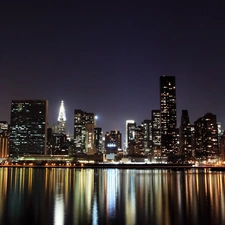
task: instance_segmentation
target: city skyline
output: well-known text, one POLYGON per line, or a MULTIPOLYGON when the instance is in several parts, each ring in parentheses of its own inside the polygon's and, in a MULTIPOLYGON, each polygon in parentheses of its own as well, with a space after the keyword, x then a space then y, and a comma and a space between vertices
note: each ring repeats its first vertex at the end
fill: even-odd
POLYGON ((139 3, 135 4, 93 4, 89 3, 67 6, 62 4, 53 6, 46 4, 39 7, 33 4, 25 5, 18 5, 2 4, 1 9, 2 40, 1 44, 0 65, 2 92, 0 99, 1 106, 0 119, 10 122, 10 109, 12 100, 21 99, 45 99, 49 101, 49 124, 57 124, 58 112, 61 100, 64 100, 67 116, 68 132, 73 133, 74 108, 95 113, 98 117, 97 126, 102 127, 104 133, 113 130, 119 130, 125 139, 125 120, 133 120, 139 125, 144 119, 151 119, 151 111, 160 109, 159 88, 159 77, 163 75, 176 77, 177 95, 177 124, 179 128, 182 110, 188 110, 191 124, 199 118, 210 112, 217 115, 217 120, 221 122, 223 129, 225 124, 224 87, 223 89, 225 67, 223 63, 225 59, 225 32, 223 28, 225 19, 222 6, 204 3, 204 7, 196 2, 195 7, 187 6, 182 3, 165 3, 152 5, 139 3))

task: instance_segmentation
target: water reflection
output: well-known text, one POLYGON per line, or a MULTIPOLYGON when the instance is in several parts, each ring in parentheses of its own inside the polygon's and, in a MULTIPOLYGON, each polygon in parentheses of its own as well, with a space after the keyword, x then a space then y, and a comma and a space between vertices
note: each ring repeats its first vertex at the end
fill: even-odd
POLYGON ((225 224, 225 178, 224 173, 193 170, 188 172, 172 172, 165 170, 143 170, 91 169, 63 169, 45 168, 41 169, 23 168, 0 168, 0 224, 15 225, 36 224, 49 225, 53 224, 56 225, 71 224, 75 225, 88 224, 124 224, 128 225, 137 224, 149 224, 164 225, 189 224, 196 225, 200 223, 205 225, 212 224, 225 224))

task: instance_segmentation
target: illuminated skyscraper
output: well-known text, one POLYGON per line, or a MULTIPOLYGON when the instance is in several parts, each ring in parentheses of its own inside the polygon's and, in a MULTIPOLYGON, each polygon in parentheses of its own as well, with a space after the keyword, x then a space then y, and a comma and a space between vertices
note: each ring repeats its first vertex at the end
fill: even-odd
POLYGON ((143 128, 144 137, 143 138, 143 142, 144 150, 146 154, 152 152, 152 120, 144 120, 141 125, 143 128))
POLYGON ((9 128, 8 122, 4 121, 0 121, 0 158, 7 158, 9 153, 9 136, 8 138, 9 131, 8 133, 9 129, 8 126, 9 128))
POLYGON ((0 158, 8 158, 9 150, 9 140, 8 135, 4 133, 0 133, 0 158))
POLYGON ((196 121, 194 122, 195 130, 195 147, 196 157, 198 158, 205 159, 216 156, 219 152, 218 143, 218 132, 216 115, 215 115, 211 113, 207 113, 207 114, 196 121))
POLYGON ((0 121, 0 134, 4 134, 7 135, 9 130, 9 125, 7 121, 0 121))
POLYGON ((108 131, 105 135, 105 146, 106 154, 114 153, 116 154, 118 150, 121 150, 122 146, 122 134, 118 131, 112 131, 109 133, 108 131))
POLYGON ((126 140, 125 145, 127 146, 125 146, 127 149, 131 141, 134 141, 135 137, 135 134, 136 122, 133 120, 126 120, 126 140))
POLYGON ((177 123, 176 112, 176 90, 175 77, 173 76, 161 76, 160 79, 160 104, 161 122, 160 120, 161 126, 161 146, 162 156, 173 156, 177 154, 177 131, 176 127, 177 123))
POLYGON ((35 154, 46 154, 47 130, 47 123, 48 105, 48 101, 44 100, 13 100, 11 106, 11 111, 10 134, 10 147, 9 154, 12 155, 35 154))
POLYGON ((61 102, 58 118, 58 133, 60 133, 65 134, 66 132, 66 116, 64 104, 64 101, 61 101, 61 102))
POLYGON ((98 153, 102 153, 103 149, 103 135, 102 128, 98 127, 94 128, 94 134, 95 132, 94 139, 95 139, 94 142, 96 150, 98 153))
POLYGON ((95 150, 93 148, 95 147, 94 142, 94 129, 96 126, 96 118, 94 115, 94 113, 88 113, 84 111, 78 109, 74 111, 74 140, 75 148, 76 152, 90 153, 90 154, 95 151, 96 151, 96 147, 95 150))
POLYGON ((160 121, 161 113, 160 115, 160 110, 152 110, 152 150, 153 156, 161 156, 161 131, 160 127, 161 125, 160 121))

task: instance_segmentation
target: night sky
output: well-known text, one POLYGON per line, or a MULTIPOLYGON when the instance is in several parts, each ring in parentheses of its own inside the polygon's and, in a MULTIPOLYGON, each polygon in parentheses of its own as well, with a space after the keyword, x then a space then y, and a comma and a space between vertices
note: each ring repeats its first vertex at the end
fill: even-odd
POLYGON ((196 1, 192 3, 188 1, 168 1, 157 3, 132 3, 132 1, 107 4, 93 1, 78 1, 81 3, 67 5, 62 1, 57 4, 17 4, 13 5, 5 4, 0 4, 0 82, 1 86, 0 105, 0 120, 10 121, 10 114, 11 100, 22 99, 47 99, 49 103, 49 124, 57 123, 57 119, 60 101, 64 99, 66 111, 68 132, 73 133, 73 117, 74 109, 81 109, 88 112, 93 112, 99 116, 97 125, 103 128, 103 132, 114 130, 122 131, 125 140, 125 120, 134 119, 138 125, 145 119, 151 119, 151 110, 159 108, 159 79, 161 75, 176 76, 177 94, 177 120, 180 125, 181 109, 188 109, 190 117, 192 123, 207 112, 211 112, 217 115, 217 120, 222 122, 222 127, 225 129, 225 6, 215 3, 220 1, 196 1))

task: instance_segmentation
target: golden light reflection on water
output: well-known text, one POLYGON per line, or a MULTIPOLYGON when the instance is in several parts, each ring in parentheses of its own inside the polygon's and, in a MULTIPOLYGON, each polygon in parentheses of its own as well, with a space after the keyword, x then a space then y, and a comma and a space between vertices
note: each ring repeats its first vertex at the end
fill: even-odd
POLYGON ((31 224, 54 225, 67 224, 79 225, 82 224, 124 224, 128 225, 137 224, 147 224, 166 225, 187 224, 198 225, 200 220, 202 224, 225 224, 225 173, 204 171, 200 170, 191 170, 187 172, 181 171, 157 170, 133 170, 103 169, 64 169, 48 168, 44 169, 20 168, 0 168, 0 224, 14 225, 16 220, 18 225, 31 224))

